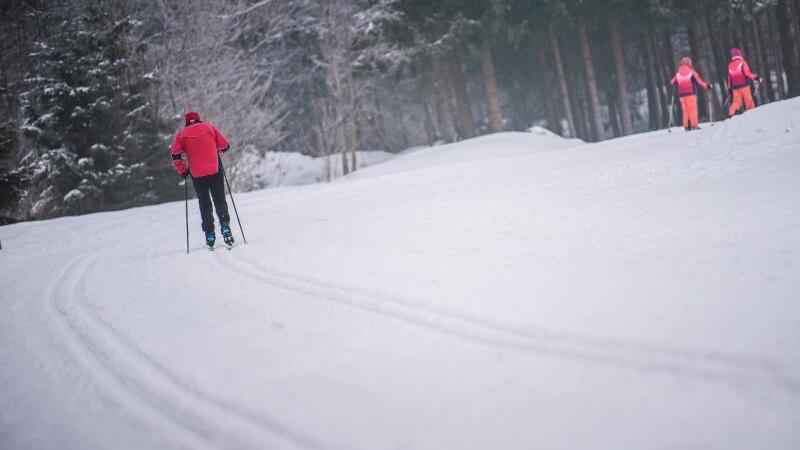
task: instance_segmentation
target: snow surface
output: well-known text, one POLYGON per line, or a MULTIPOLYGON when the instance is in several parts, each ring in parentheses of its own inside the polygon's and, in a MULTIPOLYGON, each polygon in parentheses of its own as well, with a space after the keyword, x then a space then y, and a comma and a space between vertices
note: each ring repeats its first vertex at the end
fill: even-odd
POLYGON ((196 204, 190 207, 192 254, 184 254, 184 206, 180 203, 1 227, 0 283, 0 449, 304 449, 796 449, 800 441, 800 100, 773 104, 697 132, 658 132, 587 145, 532 133, 507 133, 410 153, 334 183, 255 192, 235 198, 250 243, 230 251, 203 251, 196 204))

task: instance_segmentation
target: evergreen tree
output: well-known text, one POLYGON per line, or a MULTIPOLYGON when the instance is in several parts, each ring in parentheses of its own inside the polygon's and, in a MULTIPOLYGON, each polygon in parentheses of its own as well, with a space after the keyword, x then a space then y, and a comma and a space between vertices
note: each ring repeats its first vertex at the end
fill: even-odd
POLYGON ((15 209, 24 189, 24 178, 22 173, 14 169, 15 151, 18 146, 18 124, 16 120, 15 103, 9 87, 7 78, 4 69, 0 74, 0 118, 3 118, 0 122, 0 224, 3 224, 14 218, 17 213, 15 209))
POLYGON ((160 163, 167 160, 167 136, 163 134, 163 125, 153 112, 144 92, 158 79, 153 75, 137 74, 131 59, 137 56, 128 46, 127 38, 136 23, 127 17, 114 20, 108 2, 92 2, 82 11, 76 11, 77 17, 67 17, 51 36, 34 44, 33 68, 27 79, 27 89, 21 94, 23 147, 22 170, 28 175, 29 187, 22 204, 32 219, 143 205, 169 198, 165 165, 160 163))

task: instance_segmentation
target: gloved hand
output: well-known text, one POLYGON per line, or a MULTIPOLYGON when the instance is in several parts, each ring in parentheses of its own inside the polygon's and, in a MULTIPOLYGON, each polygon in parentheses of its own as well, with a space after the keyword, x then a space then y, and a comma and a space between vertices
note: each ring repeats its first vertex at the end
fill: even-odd
POLYGON ((230 145, 229 143, 226 147, 220 150, 221 153, 224 153, 230 149, 230 145))
POLYGON ((707 91, 708 90, 710 90, 714 88, 714 87, 713 83, 708 83, 707 91))
POLYGON ((180 177, 184 179, 186 179, 190 172, 188 171, 190 170, 185 170, 183 173, 179 174, 180 177))

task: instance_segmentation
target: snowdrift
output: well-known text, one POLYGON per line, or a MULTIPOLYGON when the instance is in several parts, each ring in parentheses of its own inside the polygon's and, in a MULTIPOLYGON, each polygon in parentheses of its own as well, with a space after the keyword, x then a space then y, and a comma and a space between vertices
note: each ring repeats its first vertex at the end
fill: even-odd
POLYGON ((406 154, 397 158, 390 164, 383 164, 355 173, 353 177, 371 177, 412 170, 435 168, 439 166, 519 156, 528 156, 536 152, 543 152, 578 146, 584 142, 576 139, 565 139, 542 128, 536 127, 527 133, 511 132, 488 135, 456 143, 420 149, 406 154))
POLYGON ((333 183, 249 193, 236 198, 249 243, 228 251, 203 251, 196 205, 189 207, 192 253, 186 256, 183 203, 0 227, 0 292, 0 448, 460 449, 671 449, 675 448, 790 449, 800 444, 800 220, 800 100, 770 105, 696 132, 655 132, 597 144, 583 144, 536 133, 506 133, 406 154, 333 183))

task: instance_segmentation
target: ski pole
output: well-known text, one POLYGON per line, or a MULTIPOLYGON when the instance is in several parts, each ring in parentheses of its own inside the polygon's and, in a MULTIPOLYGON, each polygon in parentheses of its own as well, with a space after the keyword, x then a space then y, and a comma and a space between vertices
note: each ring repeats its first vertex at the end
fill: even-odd
POLYGON ((188 255, 189 253, 189 234, 188 211, 188 175, 184 178, 185 194, 185 214, 186 222, 186 249, 188 255))
POLYGON ((725 100, 723 104, 723 108, 727 108, 731 100, 732 92, 731 88, 730 87, 727 82, 725 84, 727 92, 727 94, 725 100))
POLYGON ((225 172, 224 165, 222 165, 222 171, 225 182, 230 196, 234 211, 236 216, 240 231, 242 233, 242 237, 246 245, 247 241, 241 223, 235 203, 233 195, 225 172))
POLYGON ((672 93, 673 93, 669 112, 669 120, 667 130, 668 128, 668 132, 671 132, 672 125, 674 113, 675 96, 675 92, 673 88, 672 93))
POLYGON ((710 117, 711 126, 714 126, 714 105, 716 98, 715 91, 713 91, 713 85, 709 87, 708 98, 709 117, 710 117))

